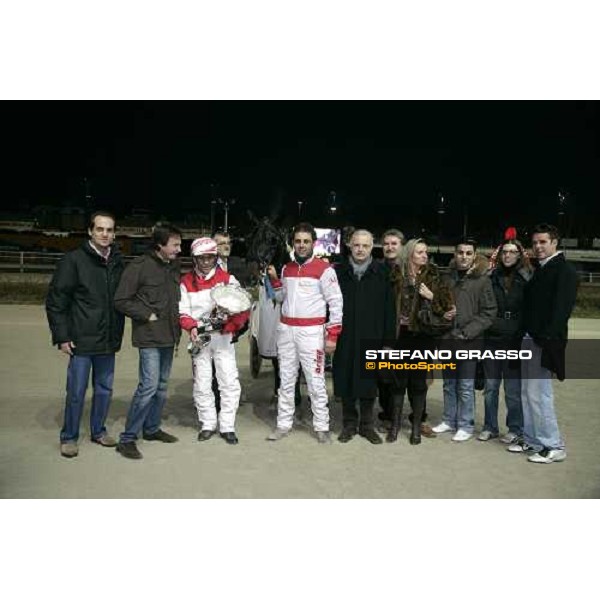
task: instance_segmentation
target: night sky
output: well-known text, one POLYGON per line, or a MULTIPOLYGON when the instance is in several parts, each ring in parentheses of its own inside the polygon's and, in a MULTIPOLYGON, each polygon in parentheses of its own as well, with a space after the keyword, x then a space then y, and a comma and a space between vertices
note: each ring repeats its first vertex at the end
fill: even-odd
POLYGON ((600 194, 599 104, 590 102, 73 102, 4 102, 1 107, 4 125, 2 199, 3 209, 26 210, 37 204, 82 204, 81 178, 88 176, 97 207, 109 207, 123 217, 131 207, 145 207, 180 222, 186 214, 209 215, 210 183, 217 183, 219 196, 237 198, 230 223, 243 227, 248 207, 260 216, 272 213, 296 218, 298 199, 304 199, 303 216, 319 226, 350 224, 381 229, 395 224, 412 235, 425 228, 425 233, 459 234, 467 210, 469 234, 497 237, 507 225, 529 226, 542 219, 557 223, 557 194, 560 188, 569 193, 567 212, 561 224, 571 236, 600 236, 598 219, 590 218, 600 194), (335 220, 326 214, 328 191, 336 190, 339 213, 335 220), (441 222, 434 208, 441 192, 450 205, 441 222))

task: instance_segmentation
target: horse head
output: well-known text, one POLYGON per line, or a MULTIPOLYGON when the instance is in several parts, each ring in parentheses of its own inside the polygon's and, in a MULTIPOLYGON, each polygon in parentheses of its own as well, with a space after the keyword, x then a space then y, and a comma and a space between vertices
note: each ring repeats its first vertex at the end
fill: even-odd
POLYGON ((288 258, 285 236, 284 232, 274 225, 267 217, 263 217, 262 219, 258 220, 248 237, 247 261, 256 263, 260 271, 263 271, 268 265, 273 264, 276 268, 279 271, 288 258))

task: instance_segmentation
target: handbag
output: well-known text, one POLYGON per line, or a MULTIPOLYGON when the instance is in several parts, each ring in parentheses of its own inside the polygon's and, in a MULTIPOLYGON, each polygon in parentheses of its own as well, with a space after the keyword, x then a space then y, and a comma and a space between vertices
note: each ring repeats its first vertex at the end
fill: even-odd
POLYGON ((422 298, 421 304, 417 314, 417 322, 422 333, 432 336, 440 336, 449 331, 453 325, 452 321, 447 321, 442 315, 438 315, 433 312, 432 303, 428 300, 422 298))

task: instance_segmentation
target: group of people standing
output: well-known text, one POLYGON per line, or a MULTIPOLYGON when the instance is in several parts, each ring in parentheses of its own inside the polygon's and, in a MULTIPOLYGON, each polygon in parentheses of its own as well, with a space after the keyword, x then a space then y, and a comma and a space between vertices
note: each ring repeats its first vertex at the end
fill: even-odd
POLYGON ((558 463, 566 458, 565 445, 559 431, 554 407, 552 377, 563 380, 568 321, 575 303, 577 280, 575 270, 558 249, 559 235, 555 227, 541 223, 531 232, 535 268, 512 227, 490 260, 478 252, 474 239, 460 240, 446 274, 429 260, 427 244, 422 238, 411 239, 405 244, 401 231, 389 229, 383 236, 384 262, 373 260, 374 235, 364 229, 355 230, 348 240, 349 252, 347 259, 333 266, 311 255, 316 236, 310 224, 298 224, 293 233, 294 259, 283 268, 280 278, 272 267, 267 272, 281 299, 281 319, 277 331, 277 351, 282 382, 279 390, 277 426, 268 439, 276 442, 290 433, 293 421, 293 387, 298 375, 298 361, 303 367, 313 408, 313 423, 318 442, 331 442, 324 407, 323 354, 332 353, 334 394, 342 399, 343 425, 337 440, 345 444, 358 434, 374 444, 383 443, 375 425, 375 400, 379 397, 381 428, 391 444, 399 438, 405 395, 411 404, 409 442, 413 445, 421 444, 422 436, 433 437, 451 431, 453 442, 466 442, 474 436, 476 359, 459 360, 455 372, 443 370, 443 420, 432 428, 427 421, 426 397, 431 380, 425 370, 392 371, 392 375, 378 380, 364 377, 362 349, 367 341, 370 349, 394 349, 429 350, 460 344, 464 350, 532 349, 531 361, 484 359, 485 403, 484 427, 476 439, 483 442, 499 437, 511 453, 526 453, 531 463, 558 463), (500 438, 498 419, 499 389, 503 380, 507 409, 507 432, 500 438))
MULTIPOLYGON (((576 273, 558 250, 558 230, 544 223, 533 230, 532 247, 537 263, 534 269, 515 231, 510 233, 488 262, 472 239, 458 242, 447 274, 429 260, 427 244, 421 239, 405 240, 400 230, 388 230, 383 237, 384 261, 373 259, 374 236, 366 229, 355 230, 348 241, 349 256, 335 266, 313 255, 316 232, 309 223, 299 223, 292 231, 292 255, 279 273, 271 264, 265 277, 269 301, 278 307, 274 336, 277 356, 277 424, 267 439, 276 443, 292 431, 300 366, 308 385, 316 441, 331 444, 324 355, 333 355, 334 393, 342 399, 343 425, 337 440, 346 444, 357 434, 376 444, 399 439, 405 395, 411 405, 409 442, 418 445, 422 438, 452 432, 454 442, 465 442, 474 436, 476 360, 460 360, 457 373, 444 374, 444 409, 442 422, 432 428, 428 422, 426 399, 431 380, 425 371, 394 372, 389 378, 371 379, 362 375, 361 343, 368 341, 373 348, 432 349, 457 340, 473 348, 498 345, 533 349, 532 361, 483 361, 486 378, 484 428, 477 438, 484 442, 499 437, 498 406, 500 383, 504 380, 508 432, 500 438, 512 453, 527 453, 530 462, 558 462, 567 457, 553 407, 552 374, 564 380, 564 354, 567 338, 567 323, 575 302, 576 273), (374 404, 378 397, 381 410, 377 429, 374 404)), ((181 231, 166 222, 153 228, 151 249, 126 266, 115 244, 115 218, 107 212, 97 212, 90 218, 89 240, 60 260, 45 302, 53 343, 69 357, 64 423, 60 436, 62 456, 77 457, 79 428, 90 371, 92 376, 91 440, 101 446, 115 447, 124 458, 143 458, 135 442, 141 434, 144 440, 174 443, 178 439, 160 427, 174 353, 183 329, 195 343, 216 306, 210 292, 218 285, 240 285, 226 267, 231 243, 226 235, 195 239, 191 246, 192 271, 180 276, 181 231), (126 315, 132 319, 132 344, 139 349, 139 381, 130 405, 125 428, 117 440, 108 435, 105 424, 112 394, 116 353, 120 349, 126 315)), ((241 391, 233 343, 244 329, 249 316, 246 312, 230 316, 199 351, 192 354, 193 396, 200 424, 199 441, 208 441, 217 430, 228 444, 238 444, 235 422, 241 391)))
MULTIPOLYGON (((221 233, 212 238, 199 238, 191 244, 192 270, 182 277, 178 257, 181 252, 181 231, 169 223, 157 223, 153 228, 150 249, 125 267, 122 256, 115 244, 115 217, 102 211, 92 214, 88 230, 89 238, 80 248, 66 254, 59 264, 50 285, 46 302, 46 310, 54 345, 69 356, 64 423, 60 435, 61 455, 69 459, 78 456, 79 431, 85 396, 91 372, 93 389, 90 427, 92 441, 104 447, 115 447, 122 456, 132 459, 143 458, 136 442, 141 435, 144 440, 175 444, 179 438, 161 429, 161 422, 174 355, 184 329, 194 341, 202 331, 203 318, 209 318, 216 305, 209 294, 216 285, 238 283, 228 272, 229 238, 221 233), (105 426, 112 394, 116 354, 121 347, 125 315, 131 319, 133 345, 139 351, 139 380, 130 405, 124 429, 117 440, 109 435, 105 426)), ((193 395, 201 426, 198 440, 207 441, 218 428, 221 436, 228 444, 238 444, 234 424, 240 396, 240 386, 232 338, 244 325, 248 312, 228 317, 219 331, 211 335, 210 343, 192 356, 193 395), (219 417, 212 384, 213 363, 221 397, 219 417)))

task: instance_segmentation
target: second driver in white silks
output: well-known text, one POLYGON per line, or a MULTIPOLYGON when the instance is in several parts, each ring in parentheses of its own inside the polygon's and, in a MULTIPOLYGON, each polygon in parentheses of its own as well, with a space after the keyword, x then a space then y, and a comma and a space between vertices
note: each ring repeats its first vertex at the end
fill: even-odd
POLYGON ((235 432, 235 420, 239 404, 241 389, 235 355, 235 347, 232 343, 232 334, 242 328, 249 316, 249 310, 228 316, 222 323, 209 325, 210 339, 206 336, 207 322, 214 313, 217 307, 211 293, 217 286, 228 285, 240 285, 234 276, 217 266, 217 245, 212 239, 207 237, 194 240, 191 246, 193 269, 181 279, 181 299, 179 307, 181 327, 189 333, 192 344, 193 395, 201 429, 198 436, 199 441, 208 441, 218 428, 221 436, 228 444, 238 444, 238 439, 235 432), (217 418, 214 394, 212 390, 212 360, 214 360, 217 380, 221 397, 221 409, 217 418), (205 343, 201 343, 204 335, 205 343))
POLYGON ((310 396, 313 415, 313 425, 318 443, 330 443, 328 398, 325 380, 325 353, 333 353, 342 328, 343 300, 335 271, 327 262, 313 256, 313 248, 317 233, 309 223, 300 223, 293 230, 294 260, 284 265, 280 279, 272 265, 267 270, 273 287, 282 302, 281 317, 277 332, 277 348, 280 370, 281 383, 279 391, 277 425, 267 439, 271 441, 277 441, 286 436, 292 428, 294 413, 294 389, 298 374, 298 363, 302 366, 310 396), (325 316, 329 309, 329 323, 325 316))

